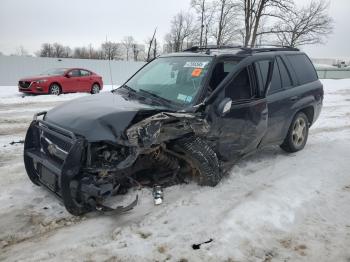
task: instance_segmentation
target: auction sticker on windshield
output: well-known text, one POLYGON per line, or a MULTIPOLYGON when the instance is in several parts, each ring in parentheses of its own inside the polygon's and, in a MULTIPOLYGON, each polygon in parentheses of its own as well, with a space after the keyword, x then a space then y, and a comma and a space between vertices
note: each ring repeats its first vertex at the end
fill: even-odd
POLYGON ((201 68, 195 68, 192 72, 192 77, 199 77, 201 74, 203 69, 201 68))
POLYGON ((197 68, 203 68, 209 63, 208 61, 204 62, 196 61, 189 61, 185 63, 184 67, 197 68))

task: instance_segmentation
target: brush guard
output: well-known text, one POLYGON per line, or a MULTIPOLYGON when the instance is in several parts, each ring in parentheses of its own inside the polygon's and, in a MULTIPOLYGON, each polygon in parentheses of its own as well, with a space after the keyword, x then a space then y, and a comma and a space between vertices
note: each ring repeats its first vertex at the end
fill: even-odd
POLYGON ((138 197, 130 204, 124 207, 120 206, 113 208, 104 205, 99 200, 107 193, 103 189, 95 187, 83 187, 80 182, 82 165, 82 161, 87 142, 85 139, 77 136, 72 132, 44 120, 38 120, 39 115, 45 117, 46 112, 41 112, 36 114, 27 132, 24 144, 24 158, 25 168, 29 178, 35 184, 39 186, 43 186, 62 200, 67 211, 74 215, 81 215, 94 210, 107 215, 116 215, 130 210, 136 206, 138 201, 138 197))

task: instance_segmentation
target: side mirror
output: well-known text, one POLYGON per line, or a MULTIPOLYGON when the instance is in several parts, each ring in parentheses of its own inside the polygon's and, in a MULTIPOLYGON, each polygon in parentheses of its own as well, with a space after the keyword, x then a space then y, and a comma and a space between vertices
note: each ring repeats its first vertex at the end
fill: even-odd
POLYGON ((70 76, 68 73, 66 74, 65 75, 66 78, 70 78, 70 76))
POLYGON ((219 104, 217 107, 216 112, 217 110, 218 115, 223 116, 228 112, 230 111, 232 105, 232 101, 231 98, 224 98, 219 104))

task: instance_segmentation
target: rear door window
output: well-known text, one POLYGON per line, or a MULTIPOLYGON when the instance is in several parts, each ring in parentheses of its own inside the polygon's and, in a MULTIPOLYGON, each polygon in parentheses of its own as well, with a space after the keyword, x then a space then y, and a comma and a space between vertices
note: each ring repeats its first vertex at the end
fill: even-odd
POLYGON ((82 75, 83 77, 86 76, 90 76, 91 74, 89 71, 85 70, 80 70, 81 77, 82 75))
POLYGON ((300 84, 304 84, 316 81, 318 78, 316 71, 312 63, 308 57, 306 55, 302 54, 297 54, 299 55, 288 55, 287 58, 291 64, 296 74, 300 84))
POLYGON ((68 73, 69 76, 74 77, 80 77, 80 70, 76 69, 72 70, 68 73))

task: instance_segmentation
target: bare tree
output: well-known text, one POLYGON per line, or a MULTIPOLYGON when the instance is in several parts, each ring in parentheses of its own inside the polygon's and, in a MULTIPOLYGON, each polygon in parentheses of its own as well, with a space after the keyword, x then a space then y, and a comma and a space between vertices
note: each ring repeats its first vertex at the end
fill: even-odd
POLYGON ((66 58, 70 57, 71 50, 70 47, 66 46, 63 46, 63 45, 56 42, 52 45, 53 51, 53 57, 62 58, 66 58))
POLYGON ((282 21, 277 24, 271 32, 276 34, 277 37, 280 44, 294 47, 299 46, 313 44, 323 43, 325 37, 332 33, 333 29, 333 20, 328 14, 329 3, 323 0, 316 0, 318 1, 313 1, 307 6, 300 8, 301 9, 296 8, 292 11, 282 16, 282 21))
POLYGON ((96 50, 95 52, 95 50, 92 45, 93 44, 89 44, 88 49, 89 59, 98 59, 98 55, 96 50))
POLYGON ((193 0, 191 1, 191 5, 196 11, 198 15, 199 13, 200 27, 200 33, 199 46, 203 46, 203 36, 205 24, 205 19, 207 7, 206 2, 207 4, 207 0, 193 0))
POLYGON ((59 58, 61 58, 62 57, 64 52, 64 48, 63 45, 60 44, 56 42, 57 43, 55 43, 52 45, 53 49, 53 56, 59 58))
MULTIPOLYGON (((172 47, 172 51, 177 52, 182 51, 184 47, 185 40, 189 38, 193 33, 194 32, 193 21, 193 15, 190 13, 186 13, 181 11, 181 12, 174 16, 172 20, 171 21, 171 29, 170 34, 166 35, 165 39, 168 45, 172 47)), ((187 47, 189 44, 189 42, 187 42, 187 47)))
POLYGON ((89 59, 90 57, 89 50, 85 47, 77 47, 75 48, 74 49, 73 54, 73 58, 82 59, 89 59))
POLYGON ((87 48, 88 58, 91 59, 100 59, 98 60, 104 59, 104 54, 102 50, 100 49, 96 49, 98 50, 94 49, 94 48, 90 43, 89 46, 87 48))
POLYGON ((261 22, 264 17, 275 17, 279 18, 278 12, 282 10, 284 13, 288 12, 292 10, 293 4, 293 0, 240 0, 242 9, 244 13, 244 46, 255 46, 258 34, 259 36, 266 32, 259 32, 259 29, 262 28, 261 22))
POLYGON ((163 52, 165 53, 169 53, 173 52, 174 48, 174 45, 172 35, 169 33, 165 35, 164 39, 165 43, 163 48, 163 52))
POLYGON ((29 54, 27 50, 21 45, 21 47, 20 45, 17 49, 16 47, 16 55, 21 56, 29 56, 29 54))
POLYGON ((38 55, 41 57, 53 57, 53 53, 54 53, 52 45, 49 43, 44 43, 39 51, 38 50, 38 55))
POLYGON ((134 45, 135 41, 133 37, 131 36, 126 36, 122 41, 122 46, 124 47, 126 56, 126 60, 128 61, 129 59, 129 55, 132 50, 132 46, 134 45))
POLYGON ((208 35, 212 32, 213 22, 213 21, 215 17, 215 12, 216 10, 215 5, 211 5, 207 10, 204 26, 205 26, 204 35, 204 40, 203 38, 204 44, 204 46, 207 46, 209 41, 210 36, 208 35))
POLYGON ((198 42, 199 46, 206 46, 208 43, 208 35, 212 30, 212 24, 213 20, 216 10, 215 6, 213 2, 209 0, 192 0, 191 2, 191 6, 195 11, 198 16, 199 25, 195 25, 194 31, 192 37, 190 35, 190 41, 195 43, 198 42))
POLYGON ((134 61, 138 61, 139 60, 139 56, 141 51, 139 45, 137 43, 133 43, 132 45, 132 49, 133 57, 134 61))
POLYGON ((66 58, 71 57, 71 48, 68 46, 63 46, 63 45, 56 42, 56 43, 53 44, 47 43, 42 44, 42 45, 41 49, 37 52, 36 53, 37 56, 46 57, 66 58))
POLYGON ((238 29, 237 17, 238 5, 235 1, 231 0, 217 0, 215 3, 217 10, 216 14, 217 26, 213 29, 212 34, 215 40, 217 45, 224 45, 229 43, 233 41, 237 35, 238 29))
POLYGON ((146 62, 150 61, 151 59, 151 51, 153 44, 153 43, 155 39, 157 28, 155 28, 153 35, 151 39, 147 41, 148 48, 146 49, 148 50, 147 53, 146 62))
POLYGON ((101 48, 104 54, 104 59, 111 60, 120 60, 120 51, 119 44, 108 41, 105 41, 101 46, 101 48))

